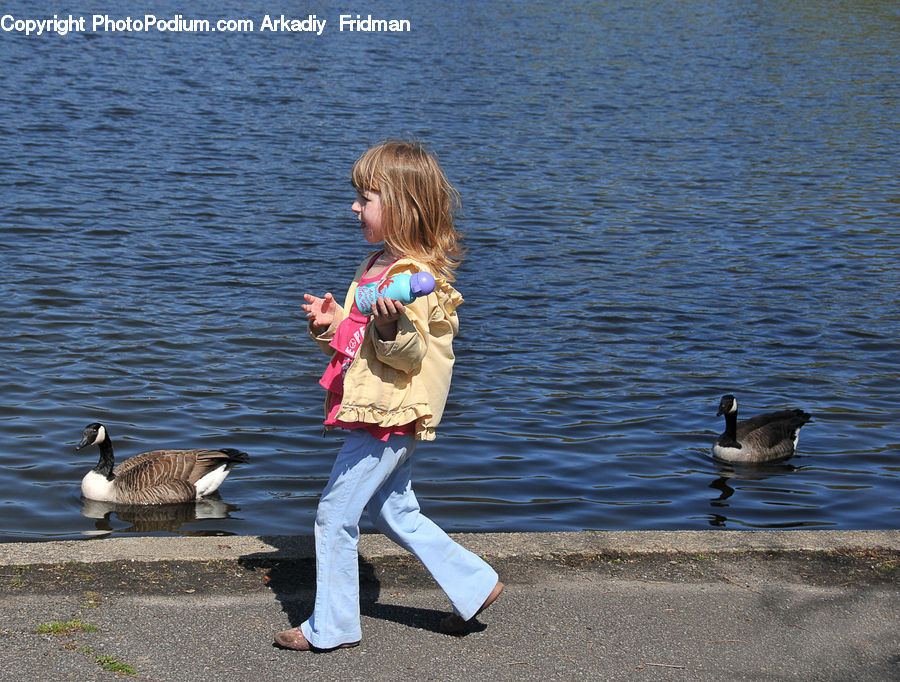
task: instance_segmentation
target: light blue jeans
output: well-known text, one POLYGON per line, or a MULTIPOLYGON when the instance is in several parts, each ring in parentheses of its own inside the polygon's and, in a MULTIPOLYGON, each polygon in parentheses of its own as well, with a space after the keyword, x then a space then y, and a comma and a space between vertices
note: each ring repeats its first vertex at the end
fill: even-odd
POLYGON ((411 485, 411 458, 416 442, 413 435, 394 435, 386 442, 380 441, 363 430, 349 430, 318 505, 315 525, 317 583, 313 615, 301 625, 302 633, 313 646, 326 649, 361 640, 358 564, 359 521, 365 508, 374 525, 389 538, 413 554, 421 561, 450 599, 454 612, 466 620, 474 616, 496 585, 499 576, 486 562, 454 541, 434 523, 422 514, 411 485))

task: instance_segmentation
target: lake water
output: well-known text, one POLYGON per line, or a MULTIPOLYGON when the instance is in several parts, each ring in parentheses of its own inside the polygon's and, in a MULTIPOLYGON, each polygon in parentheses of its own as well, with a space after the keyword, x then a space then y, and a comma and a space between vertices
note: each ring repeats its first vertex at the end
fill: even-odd
MULTIPOLYGON (((192 2, 184 18, 255 19, 253 32, 91 32, 45 35, 0 32, 0 232, 0 541, 75 538, 111 533, 311 534, 315 507, 341 440, 321 435, 321 374, 327 359, 306 337, 302 293, 343 292, 366 249, 351 211, 350 164, 368 145, 389 136, 420 137, 437 154, 465 201, 460 224, 470 253, 457 282, 464 296, 453 386, 439 438, 416 451, 416 489, 425 511, 448 531, 555 531, 587 529, 897 528, 900 520, 900 262, 897 142, 900 98, 900 6, 890 2, 463 2, 369 3, 361 14, 410 20, 409 33, 341 32, 337 21, 346 7, 322 0, 307 11, 328 22, 322 34, 261 32, 262 18, 282 8, 259 1, 224 10, 212 2, 192 2), (236 447, 250 452, 251 462, 233 471, 216 499, 194 507, 134 512, 83 504, 78 481, 96 462, 96 450, 74 452, 83 427, 92 420, 107 423, 120 459, 156 447, 236 447), (709 448, 724 425, 716 415, 719 397, 736 393, 744 415, 789 406, 812 412, 795 459, 756 470, 717 464, 709 448)), ((153 13, 171 20, 171 7, 108 0, 92 9, 118 20, 153 13)), ((44 19, 48 16, 14 3, 2 10, 15 18, 44 19)))

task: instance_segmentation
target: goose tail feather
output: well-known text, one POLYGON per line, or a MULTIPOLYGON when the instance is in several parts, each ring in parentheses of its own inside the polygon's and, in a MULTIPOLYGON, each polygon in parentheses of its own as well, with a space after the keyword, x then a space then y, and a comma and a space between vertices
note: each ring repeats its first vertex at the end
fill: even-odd
POLYGON ((231 448, 222 448, 217 451, 228 455, 228 461, 230 464, 247 463, 249 460, 249 455, 245 452, 231 448))

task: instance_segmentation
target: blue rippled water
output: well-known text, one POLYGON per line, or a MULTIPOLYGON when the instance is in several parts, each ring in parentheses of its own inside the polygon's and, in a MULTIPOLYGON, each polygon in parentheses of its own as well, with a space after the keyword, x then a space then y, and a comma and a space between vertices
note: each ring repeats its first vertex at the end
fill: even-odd
MULTIPOLYGON (((308 341, 299 308, 303 292, 343 292, 366 247, 352 218, 349 165, 369 144, 390 136, 417 136, 435 151, 463 196, 468 259, 458 274, 464 304, 453 388, 440 437, 417 452, 416 488, 425 511, 449 531, 728 528, 897 528, 900 509, 900 435, 896 402, 900 371, 898 131, 900 7, 883 2, 564 2, 368 3, 372 15, 410 19, 410 33, 348 33, 335 29, 343 7, 325 1, 309 11, 330 22, 323 34, 74 32, 65 36, 0 33, 0 232, 0 540, 78 537, 110 532, 213 534, 311 533, 314 509, 340 441, 321 437, 321 375, 326 358, 308 341), (138 512, 83 503, 77 482, 95 462, 95 452, 73 451, 85 423, 106 422, 122 457, 157 447, 229 446, 249 451, 252 462, 233 471, 217 499, 186 508, 138 512), (720 395, 737 393, 745 414, 795 405, 815 415, 801 435, 798 457, 757 470, 719 465, 708 450, 722 426, 715 413, 720 395)), ((227 10, 199 1, 184 16, 257 19, 277 10, 260 1, 227 10)), ((107 2, 111 16, 173 15, 164 5, 107 2)), ((45 17, 15 4, 4 11, 15 17, 45 17)))

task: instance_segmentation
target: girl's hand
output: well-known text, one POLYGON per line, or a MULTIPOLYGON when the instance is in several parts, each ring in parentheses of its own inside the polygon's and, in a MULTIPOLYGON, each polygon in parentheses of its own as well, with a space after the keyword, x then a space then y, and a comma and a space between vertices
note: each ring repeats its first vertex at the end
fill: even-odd
POLYGON ((403 304, 397 301, 383 297, 378 297, 372 308, 372 315, 374 324, 379 335, 383 340, 390 341, 395 340, 397 333, 397 323, 404 310, 403 304))
POLYGON ((333 321, 336 307, 332 294, 330 292, 325 294, 324 298, 319 298, 308 294, 304 294, 304 298, 308 303, 301 306, 303 310, 307 312, 307 316, 309 323, 312 327, 319 328, 330 326, 333 321))

